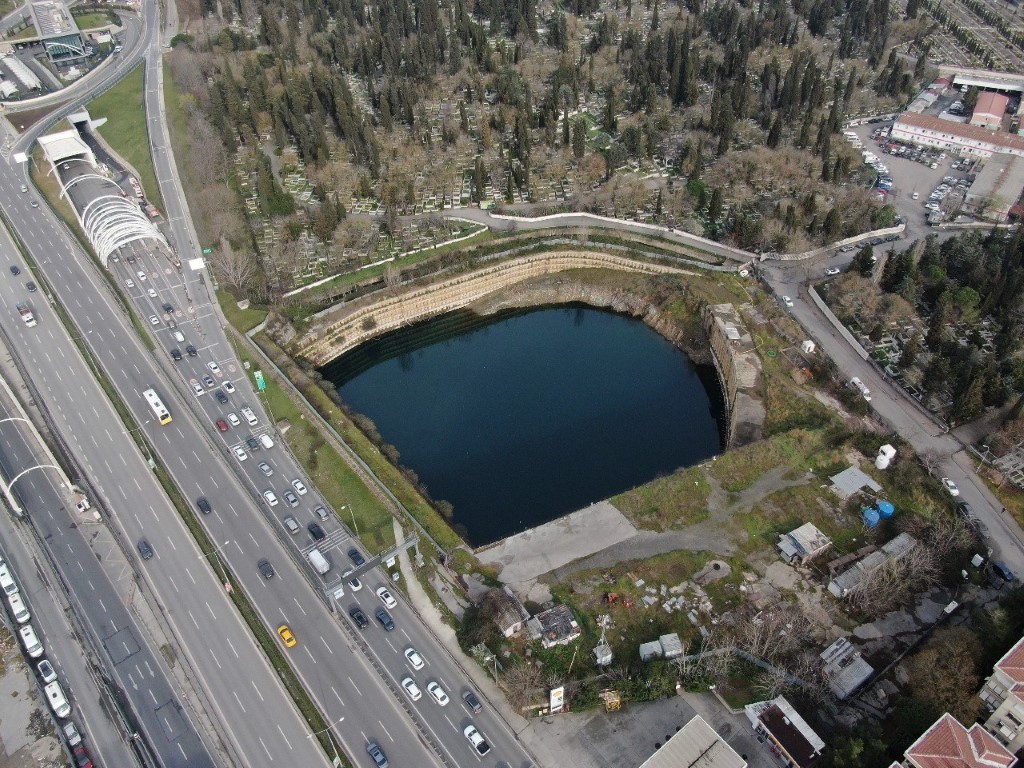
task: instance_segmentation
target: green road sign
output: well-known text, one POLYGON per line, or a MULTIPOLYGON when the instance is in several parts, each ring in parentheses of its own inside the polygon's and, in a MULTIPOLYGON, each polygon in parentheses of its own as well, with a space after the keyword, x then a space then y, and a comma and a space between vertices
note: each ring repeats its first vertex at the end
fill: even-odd
POLYGON ((206 247, 208 248, 203 248, 202 252, 205 256, 212 253, 212 248, 206 247))
POLYGON ((266 383, 261 370, 255 370, 254 375, 259 391, 265 391, 266 387, 266 383))

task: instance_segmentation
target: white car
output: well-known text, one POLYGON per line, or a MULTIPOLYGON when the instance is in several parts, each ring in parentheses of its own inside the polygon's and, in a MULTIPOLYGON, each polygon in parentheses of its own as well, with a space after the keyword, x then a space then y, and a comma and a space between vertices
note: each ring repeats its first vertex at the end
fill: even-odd
POLYGON ((443 707, 448 704, 450 699, 438 682, 432 681, 427 684, 427 690, 438 704, 443 707))
POLYGON ((241 448, 241 446, 236 446, 232 449, 234 453, 240 462, 247 460, 248 456, 244 449, 241 448))
POLYGON ((147 289, 147 295, 151 298, 156 299, 158 295, 155 289, 151 288, 147 289))
POLYGON ((416 670, 422 669, 426 665, 422 657, 414 647, 409 647, 404 652, 405 657, 411 666, 416 670))
POLYGON ((238 416, 234 412, 230 412, 226 414, 227 421, 233 426, 236 427, 240 426, 241 422, 238 416))
POLYGON ((940 478, 942 483, 951 496, 956 497, 960 495, 959 489, 953 481, 947 477, 940 478))
POLYGON ((223 387, 224 391, 230 394, 235 393, 236 389, 232 382, 229 380, 223 383, 223 387))
POLYGON ((140 270, 136 272, 136 275, 140 282, 142 282, 146 281, 147 277, 145 272, 140 270))
POLYGON ((125 280, 125 284, 127 288, 131 289, 135 287, 135 282, 131 279, 130 278, 125 280))
POLYGON ((342 575, 342 579, 346 580, 352 592, 357 592, 361 590, 363 585, 358 577, 349 578, 354 571, 354 568, 348 568, 342 575))
POLYGON ((215 374, 220 372, 220 367, 215 361, 211 361, 207 363, 208 369, 215 374))
POLYGON ((912 199, 916 200, 919 199, 920 194, 918 194, 920 193, 916 191, 912 193, 912 199))
POLYGON ((840 274, 840 269, 835 267, 825 269, 825 276, 834 276, 840 274))
POLYGON ((154 326, 160 325, 160 318, 156 315, 151 315, 149 318, 149 322, 154 326))
POLYGON ((309 492, 307 488, 300 479, 292 479, 291 484, 296 491, 300 496, 305 495, 309 492))
POLYGON ((279 503, 276 495, 273 490, 268 489, 263 492, 264 497, 269 506, 274 507, 279 503))
POLYGON ((388 609, 394 609, 397 605, 397 601, 385 587, 381 586, 376 591, 377 595, 388 609))
POLYGON ((401 685, 411 700, 415 702, 421 698, 422 694, 415 681, 409 676, 404 676, 401 681, 401 685))
POLYGON ((57 675, 51 663, 47 660, 43 660, 37 665, 37 669, 44 684, 48 684, 57 679, 57 675))
POLYGON ((198 382, 193 380, 191 383, 191 387, 194 392, 197 396, 203 394, 205 390, 202 385, 198 382))
POLYGON ((486 755, 490 750, 490 746, 474 725, 469 725, 464 730, 464 735, 479 755, 486 755))
POLYGON ((782 296, 782 301, 785 307, 790 308, 794 308, 794 303, 792 299, 787 295, 782 296))

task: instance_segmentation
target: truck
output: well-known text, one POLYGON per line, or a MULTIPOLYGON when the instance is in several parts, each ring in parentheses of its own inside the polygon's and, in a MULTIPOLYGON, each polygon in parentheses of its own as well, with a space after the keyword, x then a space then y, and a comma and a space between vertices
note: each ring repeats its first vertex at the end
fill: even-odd
POLYGON ((23 302, 17 302, 16 307, 23 320, 28 327, 34 327, 37 323, 31 310, 27 303, 23 302))
POLYGON ((329 572, 331 568, 331 565, 321 552, 315 548, 307 553, 307 559, 317 572, 322 576, 329 572))

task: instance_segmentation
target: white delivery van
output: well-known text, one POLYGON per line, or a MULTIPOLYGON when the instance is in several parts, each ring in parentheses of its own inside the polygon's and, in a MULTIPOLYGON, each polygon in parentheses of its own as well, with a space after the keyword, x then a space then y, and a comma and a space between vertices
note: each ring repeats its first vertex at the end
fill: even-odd
POLYGON ((31 658, 38 658, 44 653, 44 649, 35 632, 31 624, 26 624, 18 630, 26 653, 31 658))
POLYGON ((261 434, 259 437, 259 441, 265 449, 273 448, 275 444, 273 439, 267 434, 261 434))
POLYGON ((307 554, 307 558, 311 564, 320 575, 324 575, 331 570, 331 565, 324 556, 318 549, 314 548, 307 554))
POLYGON ((19 592, 19 588, 10 572, 9 567, 5 564, 0 566, 0 589, 2 589, 5 594, 10 595, 15 594, 19 592))
POLYGON ((67 718, 71 712, 71 707, 59 683, 55 681, 48 684, 43 688, 47 699, 53 711, 58 718, 67 718))
POLYGON ((243 405, 240 410, 247 422, 250 426, 254 426, 259 422, 253 410, 247 405, 243 405))
POLYGON ((8 596, 8 601, 11 611, 12 616, 18 624, 25 624, 30 620, 31 616, 20 594, 15 593, 8 596))
POLYGON ((859 378, 855 377, 850 380, 850 384, 855 388, 860 391, 865 400, 869 402, 871 401, 870 390, 861 382, 859 378))

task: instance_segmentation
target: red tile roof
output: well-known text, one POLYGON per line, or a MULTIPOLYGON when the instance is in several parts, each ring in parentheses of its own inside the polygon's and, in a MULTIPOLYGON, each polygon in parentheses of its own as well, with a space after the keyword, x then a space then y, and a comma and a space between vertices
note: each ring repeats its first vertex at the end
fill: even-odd
POLYGON ((1016 693, 1024 692, 1024 638, 1021 638, 995 665, 996 668, 1013 681, 1012 690, 1016 693))
POLYGON ((1009 100, 1005 95, 990 91, 986 91, 979 94, 974 111, 974 115, 986 114, 995 116, 1001 119, 1006 110, 1009 100))
POLYGON ((1024 151, 1024 136, 1001 132, 994 132, 984 128, 941 119, 935 116, 909 112, 903 112, 896 123, 922 128, 944 134, 1004 147, 1024 151))
POLYGON ((909 764, 918 768, 1012 768, 1018 760, 979 724, 974 724, 970 729, 966 728, 947 712, 905 752, 909 764))

